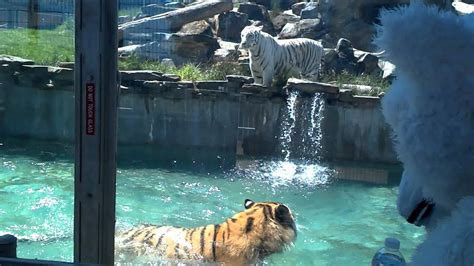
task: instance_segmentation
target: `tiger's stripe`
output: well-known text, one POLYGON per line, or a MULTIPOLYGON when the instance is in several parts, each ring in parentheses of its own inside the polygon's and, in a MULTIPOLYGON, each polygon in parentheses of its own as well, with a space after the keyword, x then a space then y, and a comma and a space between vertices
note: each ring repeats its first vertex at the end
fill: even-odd
POLYGON ((168 226, 158 226, 150 225, 142 226, 123 232, 117 236, 117 244, 136 256, 153 255, 149 252, 155 253, 161 257, 188 262, 198 261, 223 263, 230 265, 245 265, 252 264, 270 254, 283 251, 286 246, 292 243, 296 236, 296 229, 291 211, 285 206, 279 203, 269 202, 245 202, 246 210, 237 214, 220 224, 210 224, 205 226, 193 228, 180 228, 168 226))

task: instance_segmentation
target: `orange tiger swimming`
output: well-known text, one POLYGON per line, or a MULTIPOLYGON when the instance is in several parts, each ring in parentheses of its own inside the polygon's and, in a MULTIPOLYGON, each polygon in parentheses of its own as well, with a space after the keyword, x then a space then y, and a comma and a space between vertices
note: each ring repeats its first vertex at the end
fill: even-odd
POLYGON ((281 252, 295 240, 297 233, 294 218, 289 208, 281 203, 271 202, 256 202, 246 199, 244 205, 246 210, 236 214, 222 223, 193 228, 182 228, 167 226, 144 225, 118 234, 116 240, 118 252, 136 256, 155 254, 168 259, 174 259, 184 262, 196 261, 221 263, 225 265, 245 265, 254 264, 258 261, 272 254, 281 252))

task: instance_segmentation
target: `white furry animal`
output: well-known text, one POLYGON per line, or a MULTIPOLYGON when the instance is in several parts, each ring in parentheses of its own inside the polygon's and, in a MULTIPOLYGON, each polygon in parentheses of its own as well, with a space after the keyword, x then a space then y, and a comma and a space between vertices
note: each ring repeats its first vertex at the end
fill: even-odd
POLYGON ((426 225, 428 230, 426 239, 417 249, 412 259, 412 265, 462 265, 470 266, 474 265, 474 49, 474 14, 459 16, 452 12, 440 11, 435 7, 429 7, 419 1, 412 1, 410 6, 390 11, 384 11, 381 16, 381 27, 375 43, 385 51, 389 61, 396 65, 396 78, 382 102, 384 116, 393 129, 395 140, 395 147, 404 168, 398 201, 398 207, 401 214, 409 220, 412 213, 417 213, 414 217, 418 224, 426 225), (433 213, 424 218, 422 212, 415 211, 423 198, 434 203, 433 213))
POLYGON ((250 54, 250 67, 255 83, 270 87, 274 76, 283 74, 288 71, 295 70, 299 72, 302 77, 309 78, 317 78, 320 69, 321 61, 324 51, 322 45, 317 41, 305 38, 300 38, 284 40, 279 40, 266 33, 261 31, 262 27, 248 26, 241 31, 241 41, 240 48, 249 50, 250 54))
POLYGON ((461 15, 465 15, 469 14, 474 13, 474 4, 467 4, 457 0, 452 3, 452 5, 457 12, 461 15))

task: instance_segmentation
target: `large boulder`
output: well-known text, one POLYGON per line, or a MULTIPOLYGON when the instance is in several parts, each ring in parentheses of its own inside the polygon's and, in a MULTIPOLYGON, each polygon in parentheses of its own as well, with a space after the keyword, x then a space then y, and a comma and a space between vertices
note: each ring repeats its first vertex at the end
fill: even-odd
POLYGON ((178 33, 178 34, 183 35, 199 35, 208 36, 212 37, 213 35, 212 29, 210 24, 207 21, 203 20, 199 20, 201 21, 197 21, 189 23, 184 25, 178 33))
POLYGON ((300 3, 296 3, 291 6, 292 13, 298 16, 300 16, 303 9, 306 7, 307 3, 305 2, 298 2, 300 3))
POLYGON ((133 55, 150 60, 160 60, 164 58, 171 58, 178 66, 188 62, 193 62, 197 63, 209 61, 213 56, 215 50, 219 48, 219 45, 216 38, 205 34, 189 34, 179 33, 177 34, 167 34, 159 41, 148 42, 144 44, 132 45, 119 48, 119 52, 122 56, 133 55))
POLYGON ((318 10, 329 34, 326 38, 331 46, 335 47, 336 43, 339 38, 346 38, 352 41, 355 48, 370 51, 377 49, 372 43, 372 38, 376 32, 375 25, 378 23, 379 11, 385 8, 393 8, 405 4, 409 4, 410 0, 332 0, 330 1, 319 1, 318 10))
POLYGON ((286 13, 281 13, 272 19, 272 22, 274 27, 277 32, 280 32, 284 26, 288 23, 295 23, 299 21, 301 19, 297 16, 292 14, 286 13))
POLYGON ((300 1, 298 0, 279 0, 278 5, 279 3, 279 8, 282 10, 286 10, 291 9, 292 5, 293 5, 298 2, 300 1))
POLYGON ((302 20, 303 19, 312 19, 319 18, 320 16, 320 14, 318 10, 318 3, 316 2, 309 2, 311 3, 307 3, 303 9, 302 8, 300 15, 302 20))
POLYGON ((379 65, 379 59, 376 55, 368 53, 366 53, 361 56, 358 59, 357 63, 359 71, 364 74, 371 75, 383 76, 383 71, 379 65))
POLYGON ((324 25, 320 19, 303 19, 298 22, 294 23, 288 23, 284 26, 279 35, 280 39, 302 38, 319 39, 326 33, 324 30, 324 25))
POLYGON ((260 27, 262 27, 262 31, 263 31, 273 36, 277 35, 276 34, 276 32, 272 22, 266 21, 254 21, 250 24, 253 26, 260 27))
POLYGON ((323 61, 323 69, 325 73, 336 74, 340 74, 344 72, 349 74, 356 75, 364 74, 365 75, 376 75, 382 77, 384 70, 380 67, 381 63, 377 55, 377 54, 372 53, 355 49, 349 40, 342 38, 338 40, 336 48, 326 52, 323 61))
POLYGON ((331 50, 327 51, 323 59, 323 70, 324 72, 337 75, 343 73, 343 72, 351 74, 359 74, 359 69, 357 63, 357 59, 354 54, 354 50, 352 44, 349 40, 345 39, 340 39, 337 44, 336 48, 331 50))
POLYGON ((270 17, 267 9, 265 6, 256 4, 254 3, 243 3, 239 5, 238 12, 247 14, 248 15, 248 19, 252 20, 261 21, 270 21, 270 17))
POLYGON ((267 8, 267 9, 271 9, 272 7, 272 0, 250 0, 249 2, 255 3, 259 5, 261 5, 267 8))
POLYGON ((216 35, 224 40, 236 42, 240 42, 241 37, 240 36, 242 29, 246 26, 250 24, 247 14, 238 12, 230 11, 219 14, 217 17, 216 24, 216 35))
POLYGON ((295 3, 299 1, 300 0, 251 0, 249 1, 263 6, 264 6, 268 9, 272 9, 275 7, 281 10, 285 10, 290 9, 291 6, 295 3))
POLYGON ((178 64, 182 64, 188 61, 195 62, 204 62, 209 60, 212 56, 215 50, 219 48, 219 45, 216 38, 210 36, 202 35, 185 35, 173 34, 170 39, 170 43, 174 46, 172 54, 175 53, 175 55, 168 56, 171 58, 178 64))
POLYGON ((218 49, 214 52, 213 61, 217 62, 221 62, 225 61, 230 62, 235 62, 239 59, 239 54, 238 49, 239 43, 235 42, 231 42, 220 40, 218 41, 220 48, 218 49))

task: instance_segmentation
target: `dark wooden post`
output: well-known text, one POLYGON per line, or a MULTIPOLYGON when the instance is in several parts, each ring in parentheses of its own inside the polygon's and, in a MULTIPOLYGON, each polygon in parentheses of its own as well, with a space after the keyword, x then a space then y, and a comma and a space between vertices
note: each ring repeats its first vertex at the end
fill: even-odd
POLYGON ((39 13, 38 15, 39 9, 38 0, 29 0, 28 5, 28 16, 27 27, 31 29, 38 29, 39 27, 39 13))
POLYGON ((74 255, 74 261, 80 263, 95 263, 107 265, 113 265, 114 257, 115 205, 116 146, 117 100, 118 96, 117 77, 117 0, 76 0, 75 11, 76 16, 75 45, 76 50, 75 57, 76 137, 75 178, 74 255))
POLYGON ((0 257, 12 258, 16 258, 17 254, 17 239, 16 237, 12 235, 7 234, 5 235, 0 236, 0 257))

